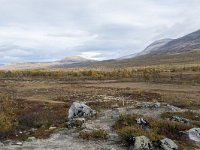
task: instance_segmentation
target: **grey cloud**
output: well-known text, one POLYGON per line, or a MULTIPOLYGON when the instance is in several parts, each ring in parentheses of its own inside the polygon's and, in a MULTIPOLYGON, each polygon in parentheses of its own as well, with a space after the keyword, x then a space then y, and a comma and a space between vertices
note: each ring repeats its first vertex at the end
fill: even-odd
POLYGON ((5 63, 23 61, 43 61, 53 59, 60 59, 64 57, 75 55, 91 55, 91 57, 99 57, 103 59, 110 59, 138 52, 145 48, 149 44, 155 40, 163 38, 175 38, 194 31, 200 28, 200 9, 199 0, 141 0, 86 0, 14 0, 0 0, 0 56, 4 59, 0 59, 0 63, 5 63))

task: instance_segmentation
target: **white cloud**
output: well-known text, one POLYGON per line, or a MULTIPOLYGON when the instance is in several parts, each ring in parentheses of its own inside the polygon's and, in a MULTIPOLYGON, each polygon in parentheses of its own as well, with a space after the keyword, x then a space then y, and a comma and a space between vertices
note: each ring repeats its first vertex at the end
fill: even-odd
POLYGON ((161 38, 175 38, 194 31, 200 28, 200 9, 199 0, 159 0, 161 1, 152 0, 86 0, 18 0, 0 0, 0 57, 6 57, 6 59, 1 59, 0 63, 5 63, 21 61, 41 61, 55 59, 60 59, 69 56, 82 55, 96 59, 107 59, 119 57, 123 55, 131 54, 140 51, 150 43, 161 38))
POLYGON ((78 56, 80 56, 87 59, 98 60, 102 60, 107 58, 103 57, 102 58, 102 54, 98 52, 80 52, 82 53, 78 56))

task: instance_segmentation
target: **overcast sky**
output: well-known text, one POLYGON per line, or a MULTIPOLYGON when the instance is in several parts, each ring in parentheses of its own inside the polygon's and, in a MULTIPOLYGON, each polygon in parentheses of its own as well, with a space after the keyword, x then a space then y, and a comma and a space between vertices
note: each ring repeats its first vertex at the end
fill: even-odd
POLYGON ((61 59, 68 56, 73 56, 77 55, 98 60, 116 58, 138 52, 144 49, 147 45, 156 40, 166 38, 176 38, 199 29, 200 29, 200 0, 0 0, 0 63, 6 63, 42 61, 49 61, 61 59))

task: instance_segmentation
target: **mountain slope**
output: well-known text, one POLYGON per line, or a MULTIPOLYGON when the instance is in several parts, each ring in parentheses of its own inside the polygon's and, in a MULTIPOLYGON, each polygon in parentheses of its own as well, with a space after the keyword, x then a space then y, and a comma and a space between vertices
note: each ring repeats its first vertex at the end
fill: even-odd
POLYGON ((69 64, 80 63, 93 61, 94 60, 87 59, 80 56, 74 56, 70 57, 67 57, 59 61, 60 63, 69 64))
POLYGON ((188 52, 193 51, 200 50, 200 30, 199 30, 195 32, 194 32, 182 37, 171 41, 164 45, 159 49, 156 52, 159 54, 172 54, 188 52))
POLYGON ((200 30, 197 31, 189 34, 180 38, 172 40, 173 39, 167 39, 156 41, 155 42, 151 44, 141 52, 140 53, 127 56, 123 57, 120 59, 109 61, 98 62, 91 65, 89 66, 97 68, 99 67, 104 68, 102 67, 109 68, 120 68, 129 67, 142 66, 161 65, 184 64, 182 65, 189 64, 200 64, 200 30))
POLYGON ((142 52, 138 53, 137 56, 148 54, 152 52, 158 51, 161 47, 165 45, 171 41, 173 40, 171 39, 162 39, 157 41, 156 41, 151 44, 145 48, 142 52))

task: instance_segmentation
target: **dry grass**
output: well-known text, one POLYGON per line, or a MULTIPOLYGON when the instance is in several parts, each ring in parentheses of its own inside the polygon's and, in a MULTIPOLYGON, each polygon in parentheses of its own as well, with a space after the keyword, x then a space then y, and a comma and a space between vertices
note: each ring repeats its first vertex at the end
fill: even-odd
POLYGON ((34 136, 38 138, 47 137, 52 132, 48 130, 50 126, 63 127, 64 125, 65 120, 66 116, 66 105, 50 104, 41 103, 24 101, 25 100, 18 99, 14 101, 10 96, 0 94, 0 99, 1 104, 0 121, 0 140, 9 138, 25 140, 28 136, 34 136), (33 132, 28 131, 33 128, 38 129, 33 132), (24 132, 20 135, 19 132, 24 132))
POLYGON ((0 139, 4 137, 8 134, 11 133, 14 127, 14 125, 16 122, 15 118, 16 116, 16 107, 17 105, 12 99, 9 95, 4 94, 0 94, 0 105, 1 103, 0 108, 0 139))
POLYGON ((200 114, 198 113, 196 113, 191 111, 188 111, 184 112, 166 112, 161 114, 161 116, 163 119, 167 119, 172 117, 173 116, 177 116, 191 120, 190 121, 190 123, 197 127, 200 127, 200 114))
POLYGON ((169 138, 173 140, 178 141, 181 143, 187 143, 187 144, 189 147, 190 148, 194 147, 193 143, 189 141, 188 140, 180 131, 185 131, 195 126, 191 125, 188 125, 176 122, 172 122, 168 120, 160 119, 149 118, 145 118, 150 124, 150 128, 147 129, 142 127, 136 123, 135 119, 137 118, 137 115, 122 115, 113 127, 117 132, 121 138, 125 143, 128 143, 131 136, 145 136, 149 138, 151 140, 155 142, 165 137, 169 138))
POLYGON ((166 92, 166 91, 162 93, 162 97, 161 102, 165 102, 178 107, 180 108, 195 109, 199 109, 200 107, 200 95, 198 91, 194 92, 196 91, 190 91, 189 87, 188 90, 189 91, 177 92, 176 91, 170 92, 166 92))
POLYGON ((79 133, 79 135, 81 138, 89 140, 94 139, 107 139, 108 137, 108 135, 107 131, 106 131, 102 129, 97 129, 99 130, 94 130, 90 132, 82 131, 79 133))

